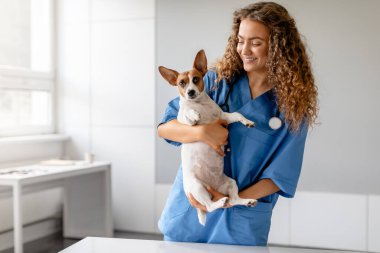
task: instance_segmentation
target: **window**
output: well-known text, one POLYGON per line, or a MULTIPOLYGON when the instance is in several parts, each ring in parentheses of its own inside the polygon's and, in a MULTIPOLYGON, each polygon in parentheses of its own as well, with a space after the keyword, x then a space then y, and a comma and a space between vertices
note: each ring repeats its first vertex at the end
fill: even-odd
POLYGON ((0 3, 0 137, 9 136, 39 134, 50 133, 54 132, 54 120, 53 116, 54 106, 54 90, 53 41, 54 28, 53 11, 53 0, 2 0, 0 3))

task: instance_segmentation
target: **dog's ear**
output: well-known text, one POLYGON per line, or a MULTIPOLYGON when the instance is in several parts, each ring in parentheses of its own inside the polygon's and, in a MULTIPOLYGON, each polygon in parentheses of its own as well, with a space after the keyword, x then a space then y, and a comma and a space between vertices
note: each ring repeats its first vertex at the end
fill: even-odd
POLYGON ((171 85, 176 86, 177 86, 177 83, 176 83, 179 73, 177 71, 166 68, 162 66, 159 66, 159 71, 161 75, 162 75, 164 79, 168 81, 171 85))
POLYGON ((207 59, 204 51, 203 49, 199 51, 196 56, 193 67, 202 73, 203 77, 206 73, 207 71, 207 59))

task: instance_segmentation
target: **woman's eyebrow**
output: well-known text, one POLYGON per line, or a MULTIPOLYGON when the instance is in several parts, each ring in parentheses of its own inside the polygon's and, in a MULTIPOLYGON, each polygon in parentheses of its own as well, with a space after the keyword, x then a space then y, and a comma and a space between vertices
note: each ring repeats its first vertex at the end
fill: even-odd
MULTIPOLYGON (((247 38, 249 40, 259 39, 260 40, 264 40, 264 39, 258 36, 256 36, 247 38)), ((245 38, 240 35, 238 35, 238 38, 242 39, 246 39, 245 38)))

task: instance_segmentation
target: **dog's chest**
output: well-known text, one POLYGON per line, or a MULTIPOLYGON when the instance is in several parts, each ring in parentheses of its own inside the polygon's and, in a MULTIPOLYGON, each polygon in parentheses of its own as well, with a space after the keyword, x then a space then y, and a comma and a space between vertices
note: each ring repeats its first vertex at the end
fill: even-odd
POLYGON ((194 110, 201 114, 200 121, 199 120, 198 124, 207 124, 213 122, 218 119, 220 118, 220 114, 218 108, 215 107, 214 104, 209 103, 205 104, 197 104, 194 106, 194 110))
POLYGON ((198 102, 197 103, 193 102, 191 103, 187 102, 183 102, 180 106, 181 106, 180 111, 182 110, 182 112, 179 119, 181 121, 182 114, 183 115, 185 115, 185 111, 188 110, 193 110, 199 113, 200 115, 200 120, 197 124, 201 125, 203 124, 207 124, 211 123, 220 118, 222 112, 218 105, 212 100, 211 99, 207 100, 198 102))

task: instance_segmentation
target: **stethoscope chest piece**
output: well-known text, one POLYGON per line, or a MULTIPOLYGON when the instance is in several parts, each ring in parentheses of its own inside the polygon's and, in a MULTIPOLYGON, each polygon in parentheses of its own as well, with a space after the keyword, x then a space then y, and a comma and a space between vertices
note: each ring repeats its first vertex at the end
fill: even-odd
POLYGON ((272 117, 269 121, 269 125, 271 129, 276 130, 280 128, 281 128, 282 124, 282 122, 280 118, 278 117, 272 117))

